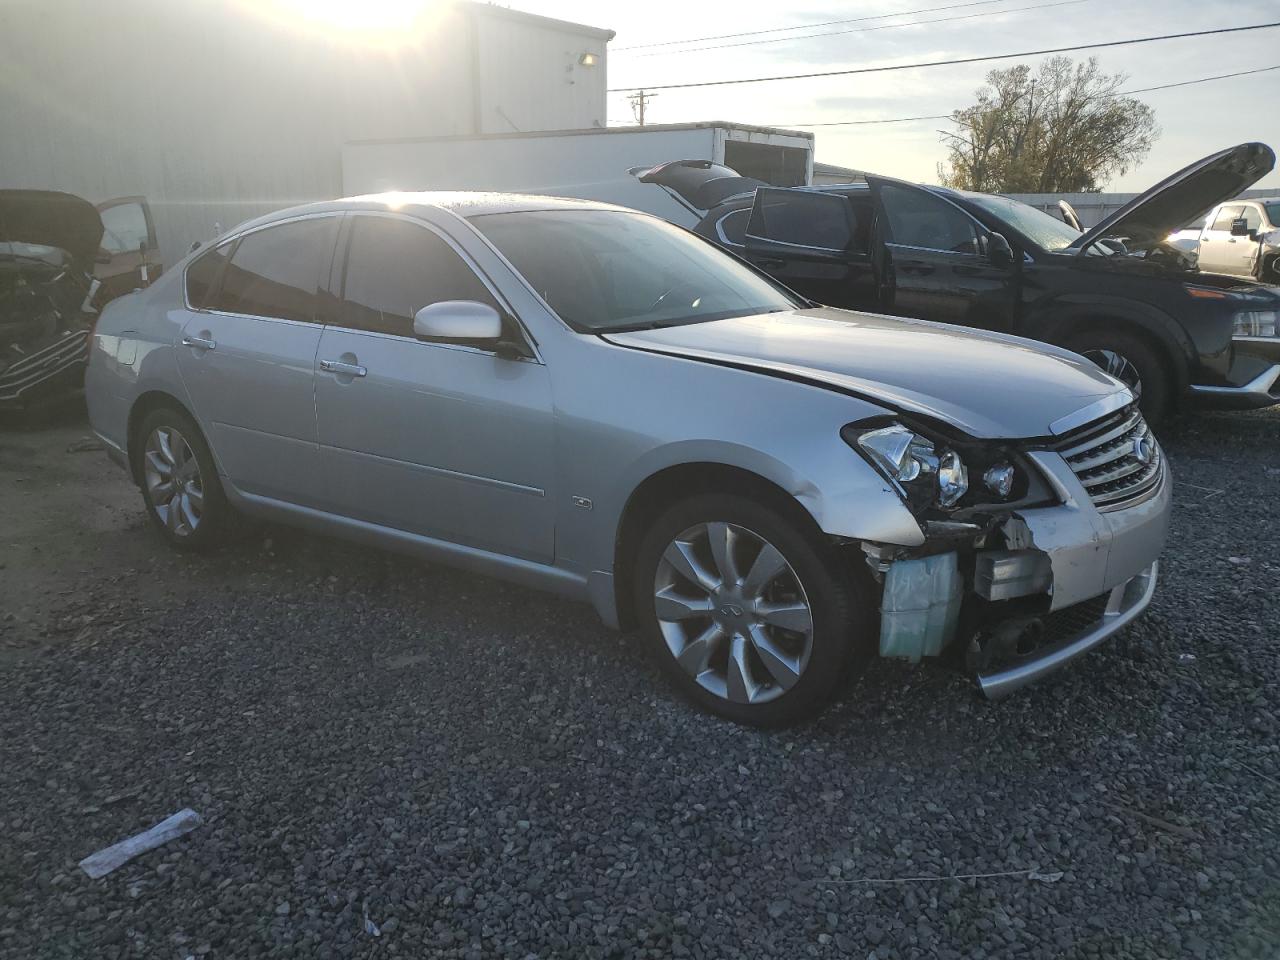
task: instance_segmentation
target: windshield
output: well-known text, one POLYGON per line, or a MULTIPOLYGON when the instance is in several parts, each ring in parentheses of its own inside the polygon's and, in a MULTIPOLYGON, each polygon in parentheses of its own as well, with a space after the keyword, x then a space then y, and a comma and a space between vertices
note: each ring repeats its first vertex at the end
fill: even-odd
POLYGON ((470 221, 512 264, 565 322, 580 332, 602 333, 683 324, 792 309, 804 304, 730 256, 684 230, 646 215, 604 210, 555 210, 479 215, 470 221))
POLYGON ((1066 249, 1081 236, 1080 232, 1053 216, 1023 203, 1000 196, 965 194, 967 200, 1008 224, 1032 242, 1046 251, 1059 252, 1066 249))
POLYGON ((1280 226, 1280 202, 1266 202, 1262 205, 1265 207, 1269 223, 1274 226, 1280 226))

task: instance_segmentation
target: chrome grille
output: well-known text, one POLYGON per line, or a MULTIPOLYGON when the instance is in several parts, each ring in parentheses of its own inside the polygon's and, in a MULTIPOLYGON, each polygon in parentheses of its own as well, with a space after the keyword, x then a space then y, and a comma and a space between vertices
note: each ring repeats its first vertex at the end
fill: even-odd
POLYGON ((1079 479, 1095 505, 1101 510, 1113 510, 1133 505, 1153 495, 1159 487, 1162 475, 1162 452, 1153 434, 1138 411, 1133 408, 1087 426, 1057 445, 1056 449, 1079 479))

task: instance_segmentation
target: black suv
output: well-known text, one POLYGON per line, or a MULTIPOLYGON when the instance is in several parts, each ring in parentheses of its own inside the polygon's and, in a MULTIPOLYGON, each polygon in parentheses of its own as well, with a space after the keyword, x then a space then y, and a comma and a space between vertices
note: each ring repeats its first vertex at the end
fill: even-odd
POLYGON ((1165 242, 1178 226, 1251 185, 1274 168, 1275 155, 1265 144, 1249 143, 1216 153, 1166 179, 1091 230, 1083 233, 1046 213, 1004 197, 917 185, 869 174, 864 183, 808 188, 757 188, 722 201, 705 214, 695 231, 740 255, 808 298, 823 304, 990 329, 1062 345, 1088 357, 1130 386, 1151 421, 1184 404, 1252 409, 1280 402, 1280 297, 1276 289, 1243 279, 1199 273, 1191 255, 1165 242))

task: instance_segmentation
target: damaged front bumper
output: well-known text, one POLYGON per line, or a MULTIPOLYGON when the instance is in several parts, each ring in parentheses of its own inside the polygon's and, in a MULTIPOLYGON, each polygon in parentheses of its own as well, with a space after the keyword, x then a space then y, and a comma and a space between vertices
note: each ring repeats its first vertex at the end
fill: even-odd
POLYGON ((1136 618, 1149 605, 1156 583, 1159 558, 1166 540, 1171 502, 1171 481, 1162 456, 1141 495, 1129 501, 1108 502, 1109 491, 1076 474, 1069 459, 1052 449, 1028 454, 1055 491, 1059 503, 989 516, 983 523, 926 523, 927 543, 912 550, 863 543, 866 558, 882 584, 880 655, 917 661, 959 644, 968 668, 986 697, 1000 698, 1053 671, 1102 642, 1136 618))

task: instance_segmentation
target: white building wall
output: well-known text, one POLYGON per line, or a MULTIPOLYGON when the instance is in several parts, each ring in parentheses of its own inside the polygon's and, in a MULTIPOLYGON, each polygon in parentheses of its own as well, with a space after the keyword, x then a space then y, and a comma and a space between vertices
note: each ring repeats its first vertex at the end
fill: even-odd
POLYGON ((603 52, 608 32, 550 21, 480 4, 463 3, 442 9, 395 47, 379 46, 283 19, 265 0, 0 0, 0 188, 62 189, 96 202, 122 195, 145 195, 151 203, 165 264, 178 260, 194 240, 204 241, 248 217, 292 204, 341 195, 341 148, 346 140, 376 137, 468 134, 488 125, 498 104, 522 127, 551 121, 582 128, 603 119, 604 71, 564 73, 566 53, 587 42, 603 52), (524 52, 495 77, 485 72, 504 56, 487 50, 490 42, 524 52))

